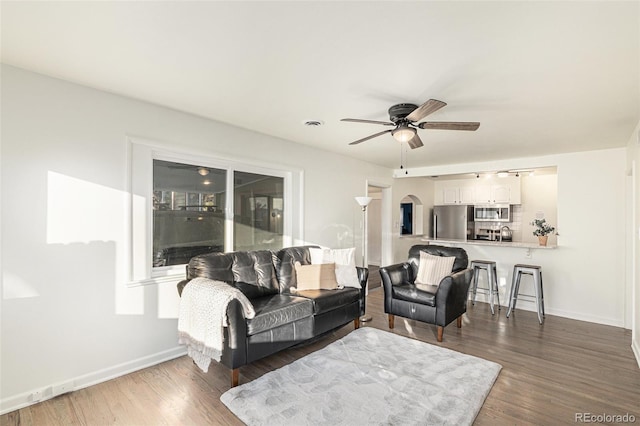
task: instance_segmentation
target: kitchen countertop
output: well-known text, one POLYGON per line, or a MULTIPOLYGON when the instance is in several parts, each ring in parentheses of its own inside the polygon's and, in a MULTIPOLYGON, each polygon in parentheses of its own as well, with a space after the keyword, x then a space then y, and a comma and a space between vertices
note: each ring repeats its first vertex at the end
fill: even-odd
POLYGON ((423 238, 420 240, 429 243, 438 243, 461 244, 488 246, 511 248, 541 249, 554 249, 558 246, 552 245, 542 246, 536 243, 520 242, 503 242, 497 241, 475 240, 449 239, 443 239, 423 238))

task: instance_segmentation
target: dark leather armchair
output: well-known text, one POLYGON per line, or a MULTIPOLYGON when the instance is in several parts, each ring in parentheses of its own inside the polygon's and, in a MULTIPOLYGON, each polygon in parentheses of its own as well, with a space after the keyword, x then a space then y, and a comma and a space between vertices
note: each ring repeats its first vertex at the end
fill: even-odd
POLYGON ((384 308, 389 320, 389 328, 393 329, 395 315, 437 325, 437 341, 442 342, 444 328, 456 318, 458 329, 462 324, 462 316, 466 311, 466 302, 473 272, 468 268, 468 257, 465 249, 432 245, 413 245, 409 251, 409 258, 407 262, 380 268, 380 272, 384 291, 384 308), (438 256, 455 256, 453 272, 441 280, 439 286, 426 286, 414 284, 418 270, 421 251, 438 256))

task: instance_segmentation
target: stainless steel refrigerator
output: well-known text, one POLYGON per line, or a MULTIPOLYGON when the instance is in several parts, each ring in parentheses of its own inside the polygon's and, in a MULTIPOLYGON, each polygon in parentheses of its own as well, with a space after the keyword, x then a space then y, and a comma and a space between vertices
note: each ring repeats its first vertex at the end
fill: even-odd
POLYGON ((433 208, 432 225, 432 237, 435 239, 471 240, 475 238, 473 206, 461 205, 453 205, 449 206, 436 206, 433 208))

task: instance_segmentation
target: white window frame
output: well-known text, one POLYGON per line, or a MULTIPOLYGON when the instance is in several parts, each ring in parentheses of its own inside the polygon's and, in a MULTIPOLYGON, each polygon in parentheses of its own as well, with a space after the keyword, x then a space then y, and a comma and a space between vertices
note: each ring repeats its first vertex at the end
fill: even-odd
POLYGON ((127 202, 128 218, 127 258, 130 263, 128 269, 128 286, 155 285, 167 282, 173 282, 185 278, 185 265, 174 265, 162 267, 153 267, 152 262, 153 238, 153 213, 151 200, 153 195, 153 160, 161 160, 214 168, 226 171, 225 229, 224 250, 228 252, 233 250, 234 220, 234 175, 235 171, 259 174, 283 178, 284 215, 283 232, 283 248, 303 240, 303 195, 302 190, 303 172, 283 165, 266 164, 219 156, 195 151, 179 150, 161 143, 140 138, 127 137, 128 162, 127 167, 127 184, 129 197, 127 202))

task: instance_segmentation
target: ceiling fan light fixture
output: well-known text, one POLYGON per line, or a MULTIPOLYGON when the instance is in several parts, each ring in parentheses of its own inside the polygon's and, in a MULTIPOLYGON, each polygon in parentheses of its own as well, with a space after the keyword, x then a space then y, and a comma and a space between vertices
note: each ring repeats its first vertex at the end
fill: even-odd
POLYGON ((205 176, 209 174, 209 170, 207 168, 201 167, 197 170, 201 176, 205 176))
POLYGON ((416 134, 416 129, 409 127, 405 125, 402 125, 392 131, 392 136, 399 142, 407 142, 411 140, 416 134))

